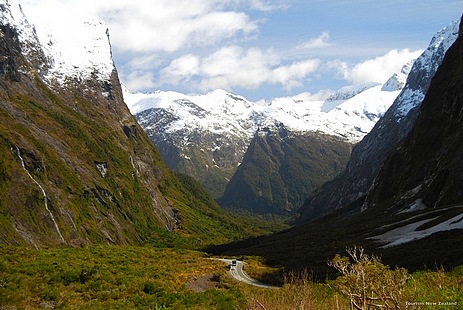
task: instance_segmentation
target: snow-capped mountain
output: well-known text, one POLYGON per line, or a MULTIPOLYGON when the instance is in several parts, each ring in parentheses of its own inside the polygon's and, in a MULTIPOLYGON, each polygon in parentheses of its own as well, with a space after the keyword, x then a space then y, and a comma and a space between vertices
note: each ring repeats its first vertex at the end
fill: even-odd
POLYGON ((12 59, 24 57, 41 75, 47 70, 48 66, 46 58, 34 27, 26 18, 19 4, 15 1, 8 1, 4 0, 0 2, 0 23, 6 27, 10 27, 16 31, 18 38, 15 47, 11 46, 9 55, 4 55, 8 60, 3 62, 3 71, 16 76, 11 76, 12 79, 17 80, 20 76, 13 73, 16 71, 31 73, 30 66, 22 61, 17 61, 20 68, 14 69, 12 59))
POLYGON ((105 83, 109 83, 115 68, 112 58, 108 29, 104 22, 94 17, 72 13, 60 18, 43 18, 35 19, 33 24, 26 18, 20 4, 13 0, 4 0, 0 2, 3 8, 0 17, 0 23, 12 25, 18 32, 18 36, 21 47, 21 52, 30 63, 34 64, 44 81, 51 85, 56 82, 60 85, 64 85, 68 82, 83 81, 91 80, 105 83))
POLYGON ((463 64, 461 60, 463 56, 463 24, 457 24, 452 30, 460 34, 453 45, 447 40, 442 40, 438 43, 432 42, 433 47, 439 50, 438 44, 448 49, 430 84, 420 108, 420 112, 409 135, 405 138, 400 148, 394 149, 385 160, 366 198, 363 208, 364 212, 384 211, 396 217, 395 225, 389 225, 372 238, 380 241, 383 247, 392 247, 425 238, 435 233, 453 231, 461 238, 463 226, 463 191, 461 190, 463 165, 462 159, 463 149, 461 142, 463 138, 462 124, 463 106, 463 64), (406 221, 402 221, 403 214, 414 214, 406 221))
POLYGON ((219 90, 200 96, 189 96, 174 92, 159 92, 148 94, 132 94, 125 90, 123 95, 133 114, 135 114, 139 123, 160 151, 169 167, 184 173, 194 176, 203 183, 216 198, 220 197, 228 181, 233 174, 241 160, 251 138, 257 127, 254 119, 260 117, 254 113, 250 107, 252 103, 241 97, 219 90))
MULTIPOLYGON (((419 113, 419 108, 426 93, 433 77, 444 58, 446 52, 451 45, 458 37, 459 20, 455 20, 435 34, 426 50, 418 57, 409 71, 405 86, 384 115, 376 124, 369 134, 364 137, 354 148, 348 164, 345 171, 332 181, 325 184, 307 201, 301 211, 302 215, 301 221, 310 220, 352 203, 365 196, 370 188, 386 156, 410 131, 419 113)), ((383 88, 389 89, 396 82, 388 81, 383 88)))
MULTIPOLYGON (((278 132, 283 126, 286 131, 300 135, 307 133, 333 136, 350 145, 357 143, 364 137, 389 107, 400 92, 398 85, 404 85, 397 82, 396 88, 386 87, 386 84, 368 83, 346 87, 327 95, 326 100, 312 101, 305 99, 304 95, 282 98, 276 98, 269 102, 252 102, 243 97, 221 90, 216 90, 203 95, 188 95, 175 92, 132 93, 124 87, 124 98, 130 110, 161 152, 168 165, 175 170, 194 176, 217 198, 222 195, 227 184, 241 162, 255 134, 265 135, 269 132, 278 132)), ((390 80, 405 80, 411 64, 406 64, 402 71, 395 74, 390 80)))
POLYGON ((396 107, 395 116, 399 121, 407 115, 409 111, 421 104, 423 100, 432 77, 437 70, 441 63, 445 53, 458 37, 460 20, 455 20, 434 35, 429 45, 416 61, 411 71, 414 78, 407 81, 407 84, 397 101, 400 105, 396 107), (419 71, 425 75, 420 75, 414 71, 419 71), (428 81, 427 84, 423 84, 424 80, 428 81))
MULTIPOLYGON (((223 90, 216 90, 204 95, 187 95, 175 92, 131 93, 128 89, 124 88, 124 98, 133 115, 138 115, 147 110, 165 110, 176 117, 159 129, 170 133, 185 129, 189 131, 206 130, 217 133, 238 134, 245 135, 250 139, 259 128, 272 126, 276 124, 283 124, 290 130, 296 132, 319 131, 324 133, 341 137, 352 143, 360 141, 365 134, 369 132, 376 122, 389 107, 402 88, 398 85, 393 89, 385 84, 371 83, 366 83, 341 88, 322 101, 306 101, 303 96, 296 96, 284 98, 276 98, 269 102, 250 102, 246 98, 229 93, 223 90)), ((401 72, 395 74, 390 80, 406 79, 410 67, 408 63, 401 72)), ((152 128, 157 123, 149 124, 150 120, 145 117, 139 117, 139 121, 144 124, 144 128, 152 128)))
POLYGON ((61 84, 65 83, 67 79, 76 79, 81 80, 96 79, 99 81, 108 81, 114 69, 114 64, 112 59, 108 28, 103 21, 91 16, 72 15, 72 17, 68 17, 66 22, 55 23, 41 19, 35 25, 38 37, 43 44, 43 48, 46 55, 50 62, 50 67, 46 75, 47 80, 56 80, 61 84))
POLYGON ((22 51, 25 56, 28 57, 33 49, 36 49, 37 46, 40 46, 35 29, 29 22, 26 18, 19 4, 13 2, 12 6, 8 1, 4 0, 0 2, 2 6, 0 17, 0 23, 3 25, 10 25, 16 29, 18 33, 18 39, 22 48, 22 51))

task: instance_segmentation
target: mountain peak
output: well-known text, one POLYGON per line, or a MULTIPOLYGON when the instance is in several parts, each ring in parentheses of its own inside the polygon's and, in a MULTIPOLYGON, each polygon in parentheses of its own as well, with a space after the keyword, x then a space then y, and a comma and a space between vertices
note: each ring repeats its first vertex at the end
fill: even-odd
MULTIPOLYGON (((46 18, 33 18, 31 24, 26 18, 19 3, 15 0, 1 0, 0 5, 0 22, 4 25, 10 25, 17 31, 22 53, 29 62, 33 63, 46 82, 56 82, 63 86, 68 80, 77 81, 96 80, 100 82, 105 82, 109 81, 114 70, 108 27, 100 20, 94 17, 73 13, 46 18)), ((28 18, 34 17, 33 13, 28 18)))
POLYGON ((76 15, 57 26, 52 23, 36 24, 38 36, 43 45, 44 50, 51 63, 51 67, 45 77, 49 80, 56 80, 61 84, 65 83, 67 79, 76 79, 80 80, 95 79, 101 81, 105 81, 109 80, 114 69, 109 38, 109 32, 105 23, 97 18, 93 17, 76 15))
POLYGON ((394 91, 401 90, 405 86, 407 77, 412 67, 413 63, 416 60, 412 60, 405 64, 401 69, 400 73, 394 73, 383 86, 382 89, 384 91, 394 91))
POLYGON ((32 26, 26 18, 19 3, 15 0, 2 0, 0 3, 0 21, 2 25, 8 24, 13 26, 17 29, 19 37, 20 42, 25 43, 32 41, 36 41, 36 36, 34 27, 32 26))
POLYGON ((366 90, 375 86, 380 85, 380 83, 370 82, 364 82, 366 83, 362 83, 353 85, 345 86, 336 91, 325 100, 329 102, 341 100, 347 100, 366 90))
POLYGON ((395 117, 399 122, 413 109, 421 104, 423 100, 432 77, 440 65, 445 53, 455 41, 458 36, 460 19, 458 19, 453 21, 447 26, 443 28, 434 35, 429 45, 419 57, 414 62, 405 86, 398 98, 399 105, 393 105, 395 117))
MULTIPOLYGON (((15 48, 9 45, 8 50, 15 49, 18 54, 24 55, 25 58, 34 69, 40 72, 45 71, 47 66, 45 56, 39 42, 34 26, 27 20, 19 3, 15 0, 0 0, 0 24, 4 27, 10 27, 10 31, 14 31, 17 35, 18 39, 16 43, 19 47, 15 48)), ((13 71, 19 70, 22 71, 29 71, 30 68, 26 68, 22 65, 21 68, 17 68, 13 71)), ((11 52, 9 57, 12 57, 11 52)), ((2 69, 6 70, 8 69, 4 68, 2 69)))

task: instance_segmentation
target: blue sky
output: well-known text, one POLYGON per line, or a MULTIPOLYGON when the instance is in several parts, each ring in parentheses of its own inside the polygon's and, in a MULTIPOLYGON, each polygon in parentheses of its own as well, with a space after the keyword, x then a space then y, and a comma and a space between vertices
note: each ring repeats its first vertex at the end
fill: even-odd
POLYGON ((463 11, 463 1, 446 0, 394 1, 338 0, 331 1, 275 0, 98 0, 22 0, 23 5, 32 10, 53 8, 57 13, 61 10, 71 12, 79 10, 97 16, 107 23, 110 33, 114 59, 122 82, 133 91, 172 90, 187 93, 203 93, 217 88, 221 88, 255 101, 304 93, 316 97, 321 89, 334 89, 351 84, 369 81, 383 82, 409 60, 416 57, 428 44, 434 34, 453 20, 459 18, 463 11))

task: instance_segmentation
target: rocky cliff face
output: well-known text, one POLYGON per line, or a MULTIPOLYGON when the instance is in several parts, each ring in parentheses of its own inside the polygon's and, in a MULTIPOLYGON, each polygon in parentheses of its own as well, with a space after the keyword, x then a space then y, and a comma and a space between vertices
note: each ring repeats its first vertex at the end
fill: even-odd
POLYGON ((461 126, 463 122, 463 49, 463 25, 461 25, 458 32, 460 36, 446 54, 444 60, 433 78, 420 109, 420 113, 410 133, 400 146, 390 154, 381 168, 372 188, 367 197, 364 208, 372 208, 381 205, 388 208, 389 212, 408 210, 419 203, 421 208, 436 208, 455 205, 463 203, 463 190, 461 186, 463 182, 463 132, 461 126))
POLYGON ((334 180, 325 184, 314 192, 301 209, 299 222, 309 221, 356 202, 360 206, 389 151, 397 145, 409 132, 419 113, 419 108, 433 76, 441 63, 448 48, 455 41, 458 34, 458 21, 454 21, 448 26, 437 33, 431 41, 429 46, 414 63, 408 76, 405 87, 385 114, 376 124, 370 133, 363 138, 354 148, 346 169, 334 180))

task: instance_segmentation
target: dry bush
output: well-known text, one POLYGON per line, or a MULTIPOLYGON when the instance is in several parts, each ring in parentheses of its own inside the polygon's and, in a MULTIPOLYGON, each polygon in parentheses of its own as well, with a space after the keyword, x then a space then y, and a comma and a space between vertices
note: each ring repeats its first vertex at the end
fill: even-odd
POLYGON ((305 269, 302 273, 290 272, 284 276, 285 283, 281 288, 269 289, 247 287, 243 289, 244 294, 248 304, 246 309, 255 310, 294 310, 327 309, 334 309, 339 310, 348 308, 342 297, 340 300, 335 293, 326 285, 313 283, 309 273, 305 269))
POLYGON ((350 299, 351 307, 359 310, 372 309, 400 309, 405 303, 405 299, 404 292, 408 274, 407 270, 403 268, 392 270, 381 262, 377 256, 365 254, 363 247, 355 247, 347 249, 350 258, 337 255, 328 264, 338 270, 342 275, 333 281, 335 288, 350 299))

